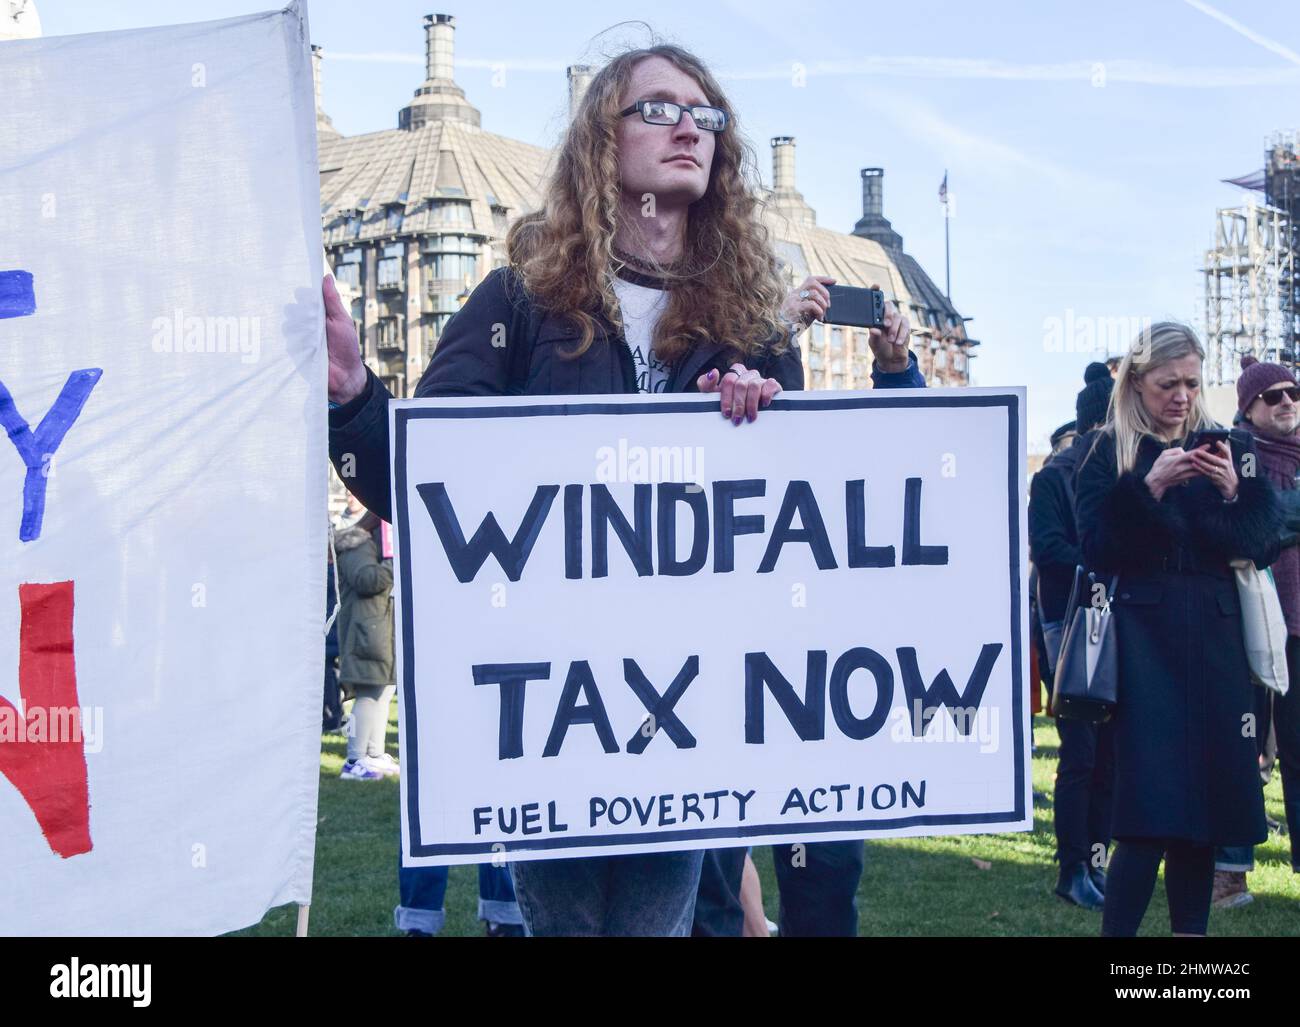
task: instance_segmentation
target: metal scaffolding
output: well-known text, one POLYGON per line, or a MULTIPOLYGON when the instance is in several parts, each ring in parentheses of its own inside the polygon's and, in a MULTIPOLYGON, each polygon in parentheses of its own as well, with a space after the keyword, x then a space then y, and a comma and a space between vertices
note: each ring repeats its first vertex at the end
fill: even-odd
POLYGON ((1287 238, 1285 244, 1290 254, 1290 260, 1279 283, 1282 329, 1290 337, 1287 346, 1291 352, 1293 361, 1300 360, 1300 283, 1292 272, 1300 250, 1300 144, 1300 137, 1295 132, 1276 135, 1270 142, 1265 165, 1265 188, 1266 202, 1271 206, 1282 210, 1287 216, 1287 238))
POLYGON ((1295 132, 1276 135, 1267 142, 1265 170, 1228 182, 1265 193, 1262 204, 1251 194, 1244 207, 1218 210, 1214 247, 1206 253, 1204 274, 1207 384, 1232 383, 1238 374, 1240 357, 1247 354, 1295 368, 1300 357, 1300 282, 1294 274, 1300 240, 1300 143, 1295 132))
POLYGON ((1284 210, 1255 202, 1253 195, 1244 207, 1218 209, 1214 247, 1207 251, 1204 268, 1206 348, 1206 384, 1215 385, 1236 381, 1241 356, 1250 352, 1259 359, 1295 366, 1293 329, 1283 314, 1291 307, 1286 298, 1292 287, 1295 255, 1291 245, 1291 222, 1284 210))

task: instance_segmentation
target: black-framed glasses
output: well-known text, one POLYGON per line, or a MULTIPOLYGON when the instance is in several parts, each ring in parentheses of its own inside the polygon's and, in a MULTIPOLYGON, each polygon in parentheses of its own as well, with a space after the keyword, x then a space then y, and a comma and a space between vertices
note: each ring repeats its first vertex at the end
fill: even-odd
POLYGON ((1269 407, 1278 406, 1284 394, 1294 403, 1300 403, 1300 385, 1276 389, 1271 389, 1260 394, 1255 398, 1262 399, 1269 407))
POLYGON ((689 111, 698 129, 715 133, 723 131, 728 121, 728 114, 720 108, 708 106, 694 106, 686 107, 669 101, 657 100, 641 100, 619 113, 622 118, 639 112, 644 122, 651 125, 672 126, 678 125, 684 113, 689 111))

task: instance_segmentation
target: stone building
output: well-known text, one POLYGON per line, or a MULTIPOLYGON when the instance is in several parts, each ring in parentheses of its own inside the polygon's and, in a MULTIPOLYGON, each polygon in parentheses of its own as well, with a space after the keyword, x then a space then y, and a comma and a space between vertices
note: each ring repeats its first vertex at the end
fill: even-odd
MULTIPOLYGON (((513 219, 538 207, 551 152, 483 130, 480 113, 455 83, 453 17, 439 13, 425 17, 426 76, 410 103, 399 112, 397 128, 344 138, 335 129, 320 103, 321 50, 314 47, 322 217, 326 252, 345 296, 350 298, 368 362, 396 396, 409 395, 428 361, 443 325, 488 271, 505 263, 504 238, 513 219)), ((912 343, 928 381, 935 385, 968 385, 971 349, 979 344, 967 337, 963 319, 917 263, 902 250, 902 240, 882 214, 882 169, 862 170, 863 216, 850 235, 817 225, 815 213, 795 187, 794 138, 772 139, 773 181, 765 214, 781 261, 792 285, 810 274, 827 274, 847 285, 878 285, 910 315, 914 333, 912 343)), ((808 388, 868 388, 871 357, 864 331, 817 324, 804 336, 802 345, 808 388)), ((576 65, 567 72, 571 108, 577 104, 594 70, 576 65)))

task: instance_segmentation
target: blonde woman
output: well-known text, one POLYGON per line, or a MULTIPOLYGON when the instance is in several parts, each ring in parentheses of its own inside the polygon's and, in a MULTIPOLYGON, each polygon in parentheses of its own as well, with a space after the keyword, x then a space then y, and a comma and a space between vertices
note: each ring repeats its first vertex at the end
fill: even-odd
MULTIPOLYGON (((808 280, 796 294, 786 296, 759 212, 753 154, 738 132, 738 119, 715 78, 698 58, 675 46, 661 45, 618 55, 593 78, 560 148, 542 210, 519 219, 507 236, 508 266, 491 272, 446 326, 416 396, 463 396, 705 392, 720 394, 720 413, 737 425, 754 420, 781 390, 803 388, 802 364, 788 324, 820 316, 829 302, 822 280, 808 280)), ((702 858, 699 851, 516 862, 511 870, 527 931, 535 935, 687 935, 691 929, 702 858)), ((348 453, 355 459, 350 487, 372 511, 389 518, 388 393, 362 363, 353 324, 328 279, 324 285, 329 349, 330 450, 337 467, 348 453)), ((876 387, 919 387, 925 384, 908 349, 908 320, 891 308, 883 329, 871 333, 876 387)), ((862 842, 807 847, 834 854, 833 846, 856 846, 854 858, 842 858, 831 912, 857 927, 853 899, 862 867, 862 842)), ((823 878, 807 867, 792 876, 811 882, 823 878)))
POLYGON ((1119 701, 1115 716, 1114 850, 1107 875, 1102 933, 1113 937, 1137 934, 1163 857, 1172 931, 1176 936, 1205 934, 1213 882, 1215 846, 1258 844, 1266 835, 1253 726, 1253 692, 1242 637, 1240 609, 1229 560, 1245 557, 1266 565, 1276 554, 1281 519, 1275 493, 1257 470, 1253 442, 1243 433, 1232 442, 1190 446, 1197 431, 1216 428, 1202 396, 1203 348, 1191 330, 1177 323, 1158 323, 1142 333, 1119 365, 1107 423, 1094 434, 1076 480, 1076 513, 1085 565, 1107 579, 1118 574, 1114 606, 1119 662, 1119 701))

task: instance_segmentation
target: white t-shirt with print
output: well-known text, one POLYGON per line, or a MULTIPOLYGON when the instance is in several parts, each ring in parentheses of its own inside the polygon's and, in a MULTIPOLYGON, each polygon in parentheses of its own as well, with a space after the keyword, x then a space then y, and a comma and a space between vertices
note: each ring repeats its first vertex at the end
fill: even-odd
POLYGON ((620 304, 625 336, 633 357, 638 392, 658 394, 667 392, 672 366, 657 359, 653 351, 652 341, 656 325, 669 300, 669 293, 662 289, 650 287, 617 277, 612 284, 620 304))

